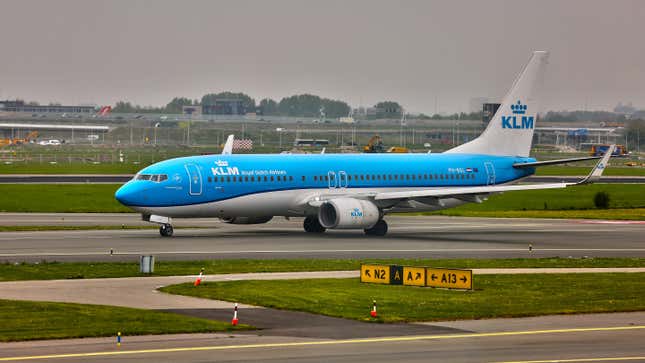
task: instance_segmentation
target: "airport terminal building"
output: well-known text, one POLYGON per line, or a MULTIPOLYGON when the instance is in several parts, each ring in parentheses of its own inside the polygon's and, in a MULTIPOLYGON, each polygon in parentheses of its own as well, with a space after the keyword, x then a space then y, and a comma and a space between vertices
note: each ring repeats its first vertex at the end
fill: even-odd
POLYGON ((5 100, 0 102, 0 112, 13 112, 36 113, 84 113, 88 114, 96 112, 96 106, 75 106, 53 105, 38 105, 28 104, 20 100, 5 100))

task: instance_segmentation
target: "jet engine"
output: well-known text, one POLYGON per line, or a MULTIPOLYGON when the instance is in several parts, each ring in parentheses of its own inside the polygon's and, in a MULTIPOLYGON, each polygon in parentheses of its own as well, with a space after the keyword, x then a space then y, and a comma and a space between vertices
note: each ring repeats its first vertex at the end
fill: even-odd
POLYGON ((233 224, 261 224, 269 222, 273 217, 274 216, 262 216, 258 217, 229 217, 221 218, 222 221, 226 223, 233 224))
POLYGON ((337 198, 326 201, 321 204, 318 216, 319 222, 324 228, 333 229, 368 229, 374 226, 380 220, 380 213, 378 207, 373 203, 369 201, 350 198, 337 198))

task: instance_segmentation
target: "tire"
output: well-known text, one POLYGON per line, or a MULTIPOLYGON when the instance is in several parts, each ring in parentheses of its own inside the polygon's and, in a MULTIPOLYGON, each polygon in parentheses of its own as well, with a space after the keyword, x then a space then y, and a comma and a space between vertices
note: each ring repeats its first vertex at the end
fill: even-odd
POLYGON ((326 228, 323 227, 315 216, 307 216, 304 221, 303 224, 304 230, 309 233, 322 233, 326 231, 326 228))
POLYGON ((388 226, 386 222, 385 221, 381 219, 372 227, 364 230, 365 234, 369 236, 385 236, 388 230, 388 226))
POLYGON ((174 231, 172 225, 168 224, 162 224, 159 229, 160 235, 164 237, 170 237, 172 236, 174 231))

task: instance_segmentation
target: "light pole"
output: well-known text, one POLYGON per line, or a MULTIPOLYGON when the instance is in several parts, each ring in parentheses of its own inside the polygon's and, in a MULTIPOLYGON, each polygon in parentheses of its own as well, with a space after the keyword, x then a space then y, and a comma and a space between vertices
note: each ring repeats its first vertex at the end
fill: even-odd
POLYGON ((154 126, 154 145, 157 145, 157 129, 160 125, 160 124, 158 121, 154 126))

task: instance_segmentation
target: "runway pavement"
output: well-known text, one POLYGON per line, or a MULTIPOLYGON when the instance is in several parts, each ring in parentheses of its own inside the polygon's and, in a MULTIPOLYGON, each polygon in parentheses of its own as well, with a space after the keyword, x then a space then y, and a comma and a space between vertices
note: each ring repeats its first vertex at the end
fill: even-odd
MULTIPOLYGON (((209 227, 201 228, 176 229, 173 238, 161 238, 156 230, 50 231, 44 232, 0 232, 0 261, 37 261, 43 259, 65 261, 135 261, 142 255, 152 254, 163 260, 178 260, 224 258, 460 258, 544 257, 555 256, 567 257, 596 256, 645 257, 645 222, 535 219, 508 219, 429 216, 387 216, 390 230, 385 237, 366 237, 362 231, 329 231, 320 235, 304 233, 301 218, 288 219, 278 218, 263 225, 229 225, 216 219, 176 220, 174 225, 209 227), (534 248, 531 253, 528 249, 529 243, 534 248), (114 255, 108 254, 112 248, 114 255)), ((135 214, 0 214, 0 223, 4 225, 123 225, 146 225, 135 214)))
POLYGON ((618 361, 645 362, 645 313, 580 315, 573 319, 568 316, 556 316, 520 319, 501 319, 485 321, 461 322, 464 330, 447 330, 437 323, 438 331, 421 335, 346 339, 324 339, 304 337, 265 336, 248 334, 212 334, 124 337, 122 347, 115 347, 114 338, 96 338, 78 340, 8 343, 0 343, 0 361, 111 362, 115 361, 158 362, 285 362, 405 362, 490 362, 567 361, 571 362, 618 361), (493 331, 482 325, 495 326, 493 331))
MULTIPOLYGON (((0 184, 7 183, 54 184, 77 184, 81 183, 104 184, 122 184, 132 179, 133 175, 119 174, 5 174, 0 176, 0 184)), ((525 179, 525 182, 541 182, 545 183, 562 182, 572 183, 580 181, 585 176, 533 176, 525 179)), ((601 183, 645 183, 645 176, 602 176, 601 183)))

